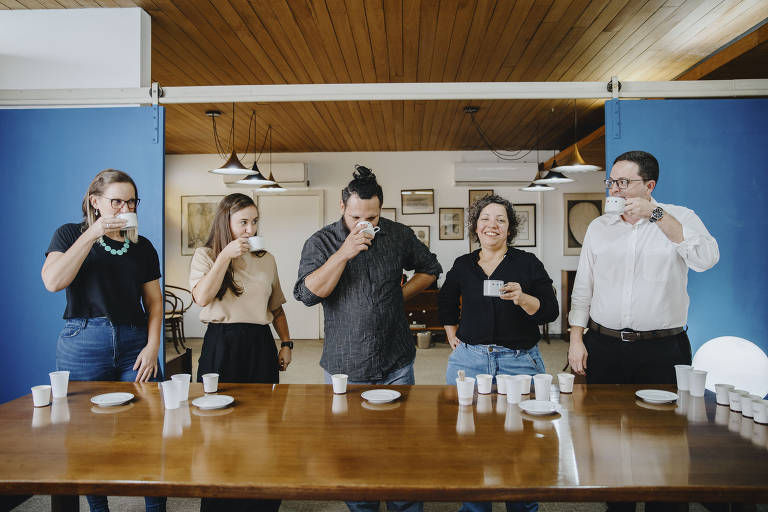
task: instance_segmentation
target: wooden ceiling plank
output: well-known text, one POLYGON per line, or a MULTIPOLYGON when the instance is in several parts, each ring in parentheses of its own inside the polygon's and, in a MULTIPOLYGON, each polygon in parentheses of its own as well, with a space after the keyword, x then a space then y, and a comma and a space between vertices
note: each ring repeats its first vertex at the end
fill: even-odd
POLYGON ((321 72, 325 83, 340 83, 349 82, 349 76, 331 24, 322 24, 322 20, 327 20, 327 10, 323 1, 309 3, 299 2, 292 2, 288 4, 307 44, 308 49, 321 72))
POLYGON ((384 146, 382 130, 378 115, 374 113, 374 102, 362 101, 357 103, 362 115, 361 120, 365 130, 368 134, 367 138, 375 148, 381 148, 384 146))
POLYGON ((26 6, 24 5, 18 1, 14 0, 3 0, 2 4, 5 9, 20 10, 26 9, 26 6))
POLYGON ((355 41, 350 22, 349 16, 343 0, 326 0, 326 4, 330 15, 330 20, 344 60, 347 71, 353 83, 364 83, 364 78, 363 73, 360 63, 355 45, 355 41))
POLYGON ((328 125, 329 120, 332 124, 329 129, 337 134, 336 140, 342 143, 344 148, 351 148, 355 146, 354 142, 354 138, 351 133, 350 128, 351 124, 347 121, 345 121, 344 117, 341 113, 337 102, 316 102, 317 109, 324 113, 323 117, 328 125))
POLYGON ((297 21, 291 8, 291 4, 287 4, 284 0, 271 2, 264 2, 259 5, 271 8, 273 15, 269 28, 270 32, 275 39, 278 45, 293 48, 296 58, 292 60, 303 66, 306 70, 311 83, 329 83, 331 69, 321 70, 297 21))
POLYGON ((475 12, 476 12, 477 0, 469 0, 460 4, 456 12, 446 57, 446 60, 442 75, 441 81, 448 82, 457 81, 459 73, 459 66, 467 46, 467 42, 475 12))
POLYGON ((338 102, 338 106, 342 111, 342 118, 350 127, 355 146, 367 150, 371 147, 370 143, 369 136, 366 130, 366 123, 359 109, 359 102, 354 102, 349 101, 345 102, 338 102))
POLYGON ((397 125, 397 121, 394 114, 393 103, 392 101, 383 101, 378 103, 382 114, 383 124, 387 143, 385 151, 396 151, 397 145, 396 133, 399 128, 397 125))
POLYGON ((443 80, 444 72, 446 66, 453 29, 457 14, 457 3, 453 1, 442 1, 439 6, 437 16, 437 28, 436 32, 429 79, 430 82, 439 82, 443 80))
POLYGON ((435 40, 437 32, 437 16, 433 13, 437 12, 439 0, 422 0, 420 7, 420 15, 418 53, 417 81, 422 82, 429 81, 435 45, 435 40))
POLYGON ((493 78, 494 81, 505 81, 508 76, 512 73, 518 64, 521 57, 533 39, 536 33, 540 28, 544 17, 552 4, 553 0, 541 0, 534 3, 508 52, 507 52, 497 74, 493 78))
POLYGON ((301 151, 314 152, 326 150, 335 146, 329 142, 330 137, 323 136, 322 122, 318 123, 319 115, 312 102, 292 103, 272 103, 267 106, 268 118, 273 126, 278 126, 281 132, 287 132, 285 137, 280 137, 280 146, 288 148, 285 152, 297 152, 301 151), (323 147, 319 141, 327 142, 323 147))
POLYGON ((194 109, 200 105, 167 105, 166 110, 166 153, 170 154, 193 153, 216 153, 210 121, 207 117, 195 115, 194 109), (182 133, 182 125, 185 129, 182 133), (184 132, 183 136, 179 135, 184 132))
POLYGON ((403 5, 403 80, 410 83, 418 81, 419 44, 420 32, 420 2, 410 1, 406 1, 403 5))
MULTIPOLYGON (((152 62, 155 68, 162 69, 165 74, 174 76, 178 83, 195 83, 194 71, 190 67, 182 66, 180 62, 172 56, 169 57, 164 54, 165 48, 154 47, 152 51, 152 62)), ((152 81, 155 81, 153 76, 152 81)))
POLYGON ((291 102, 283 104, 286 109, 294 108, 297 113, 290 116, 292 121, 298 126, 306 125, 305 131, 308 144, 316 148, 315 151, 331 151, 326 148, 341 147, 341 140, 338 133, 331 124, 331 119, 322 102, 303 102, 299 104, 291 102), (297 105, 301 106, 300 110, 297 105))
POLYGON ((393 133, 395 142, 394 151, 406 151, 405 126, 404 101, 394 101, 388 102, 391 106, 393 123, 394 127, 393 133))
POLYGON ((386 27, 383 6, 378 0, 367 0, 364 2, 368 31, 372 50, 376 82, 388 82, 390 77, 386 27))
POLYGON ((405 74, 404 69, 404 53, 403 5, 402 0, 384 0, 383 4, 384 8, 384 17, 386 29, 386 39, 388 59, 388 82, 403 82, 405 74))
POLYGON ((530 10, 534 4, 534 0, 520 0, 515 2, 500 2, 494 11, 494 15, 489 26, 490 35, 499 32, 498 40, 491 35, 485 44, 483 53, 487 58, 480 64, 473 69, 473 77, 481 81, 491 81, 498 73, 506 55, 513 44, 530 10))
POLYGON ((493 18, 495 0, 478 0, 477 5, 473 14, 463 53, 458 68, 455 80, 461 82, 472 81, 472 72, 477 62, 483 55, 484 43, 489 37, 490 25, 493 18))
POLYGON ((413 105, 413 114, 411 125, 413 143, 412 150, 417 151, 423 150, 425 146, 422 144, 421 128, 424 122, 426 101, 416 101, 413 105))
POLYGON ((363 77, 363 82, 376 82, 376 72, 371 44, 364 5, 358 0, 346 0, 346 7, 350 25, 355 43, 358 59, 363 77))

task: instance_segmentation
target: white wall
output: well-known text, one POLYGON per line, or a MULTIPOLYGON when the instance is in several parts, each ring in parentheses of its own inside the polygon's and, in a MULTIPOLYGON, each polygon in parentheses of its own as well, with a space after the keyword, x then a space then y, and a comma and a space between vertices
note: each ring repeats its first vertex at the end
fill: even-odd
POLYGON ((0 11, 0 88, 7 89, 87 88, 114 87, 145 87, 150 85, 150 16, 140 8, 5 10, 0 11))
MULTIPOLYGON (((384 191, 384 207, 396 207, 397 221, 407 225, 429 225, 431 229, 431 249, 437 256, 445 271, 451 267, 455 258, 467 252, 469 247, 467 238, 461 241, 438 240, 438 207, 468 207, 468 190, 484 187, 457 187, 453 185, 453 162, 494 161, 487 152, 371 152, 274 154, 272 160, 280 162, 307 162, 311 189, 325 190, 324 224, 333 222, 339 218, 340 191, 351 180, 356 162, 373 168, 384 191), (435 213, 430 215, 401 215, 400 190, 409 188, 431 188, 435 190, 435 213)), ((180 255, 181 195, 223 195, 235 190, 224 186, 222 178, 206 172, 222 163, 218 155, 167 155, 166 163, 166 283, 186 286, 190 257, 180 255)), ((578 256, 563 256, 563 193, 604 191, 604 172, 576 175, 577 182, 557 186, 558 190, 544 193, 525 192, 518 190, 518 185, 505 187, 489 186, 498 194, 515 203, 537 203, 537 247, 528 249, 541 259, 552 279, 560 301, 560 273, 562 269, 575 270, 578 263, 578 256)), ((203 329, 197 320, 199 310, 191 309, 185 327, 188 336, 202 336, 203 329)), ((560 319, 550 325, 550 333, 560 333, 560 319)), ((293 283, 283 283, 284 292, 289 293, 293 283)), ((252 155, 242 158, 249 165, 252 155)), ((300 251, 303 241, 299 241, 295 250, 300 251)))

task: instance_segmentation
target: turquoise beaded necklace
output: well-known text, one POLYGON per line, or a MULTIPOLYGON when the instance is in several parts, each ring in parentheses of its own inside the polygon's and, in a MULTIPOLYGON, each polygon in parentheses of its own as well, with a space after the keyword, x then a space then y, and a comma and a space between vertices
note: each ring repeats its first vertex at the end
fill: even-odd
POLYGON ((121 249, 117 250, 110 247, 104 242, 103 237, 100 237, 98 241, 100 245, 104 248, 105 251, 113 255, 121 256, 126 253, 130 245, 130 241, 126 238, 121 249))

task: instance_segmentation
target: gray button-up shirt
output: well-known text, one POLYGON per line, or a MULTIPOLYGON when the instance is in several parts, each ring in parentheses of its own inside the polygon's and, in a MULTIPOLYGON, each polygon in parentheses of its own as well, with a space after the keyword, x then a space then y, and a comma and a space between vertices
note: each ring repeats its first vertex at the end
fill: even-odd
POLYGON ((321 229, 310 237, 303 248, 293 296, 308 306, 322 302, 325 322, 325 339, 320 365, 330 373, 347 373, 351 380, 377 380, 411 363, 415 357, 415 349, 404 310, 401 283, 402 270, 409 270, 438 276, 443 271, 435 255, 419 240, 408 226, 382 218, 378 224, 380 229, 368 250, 361 252, 347 264, 333 292, 324 299, 311 292, 303 283, 306 277, 320 267, 341 247, 349 233, 342 219, 321 229))

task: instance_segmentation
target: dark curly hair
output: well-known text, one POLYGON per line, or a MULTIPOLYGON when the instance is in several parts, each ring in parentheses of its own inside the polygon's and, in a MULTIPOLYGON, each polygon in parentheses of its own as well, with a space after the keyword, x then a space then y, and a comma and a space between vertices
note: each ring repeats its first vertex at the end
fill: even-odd
POLYGON ((483 209, 491 204, 499 204, 505 208, 509 223, 507 238, 507 246, 511 245, 518 232, 519 221, 511 203, 507 200, 497 195, 489 195, 476 200, 469 208, 468 221, 469 235, 474 242, 480 242, 476 232, 478 220, 483 209))
POLYGON ((381 207, 383 204, 383 192, 382 188, 378 183, 375 175, 372 170, 362 165, 356 164, 353 179, 342 191, 342 200, 345 207, 349 198, 352 194, 356 194, 362 199, 369 199, 373 197, 378 197, 381 207))

